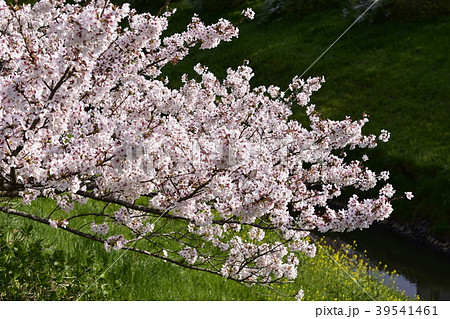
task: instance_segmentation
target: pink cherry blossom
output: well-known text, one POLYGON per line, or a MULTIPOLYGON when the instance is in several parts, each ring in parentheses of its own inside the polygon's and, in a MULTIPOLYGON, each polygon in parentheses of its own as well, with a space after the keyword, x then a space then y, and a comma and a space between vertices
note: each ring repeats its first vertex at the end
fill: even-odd
MULTIPOLYGON (((76 233, 81 236, 103 242, 107 250, 124 248, 188 267, 205 270, 245 284, 279 283, 297 278, 298 254, 314 257, 317 248, 307 240, 308 231, 347 231, 368 227, 374 222, 388 218, 392 211, 390 200, 396 190, 388 183, 374 198, 344 197, 348 190, 366 191, 378 187, 379 180, 389 178, 387 171, 378 174, 365 166, 369 157, 363 156, 362 161, 349 159, 346 154, 357 148, 377 147, 377 140, 388 141, 389 133, 383 130, 379 136, 362 134, 369 118, 333 120, 325 118, 319 113, 320 106, 310 105, 310 98, 325 82, 324 77, 294 78, 285 90, 275 86, 252 87, 250 82, 254 74, 248 61, 234 69, 229 68, 224 79, 217 78, 205 65, 197 64, 194 69, 195 77, 184 74, 180 87, 173 87, 165 74, 165 66, 177 63, 188 55, 191 48, 211 49, 238 36, 239 29, 225 18, 206 26, 198 16, 194 16, 184 32, 167 34, 170 12, 157 16, 147 13, 138 14, 129 5, 115 6, 106 0, 70 3, 60 0, 40 0, 35 5, 11 6, 0 0, 0 196, 21 197, 23 204, 29 204, 41 196, 54 201, 56 208, 45 215, 63 221, 80 218, 87 226, 76 233), (306 115, 304 124, 291 119, 293 106, 300 106, 306 115), (102 207, 82 213, 76 210, 76 205, 86 205, 89 199, 102 207), (136 241, 148 246, 138 249, 130 244, 136 241)), ((0 210, 71 230, 67 223, 18 212, 11 207, 0 206, 0 210)), ((255 13, 247 8, 242 14, 251 20, 255 13)), ((301 290, 297 299, 304 297, 301 290)))
POLYGON ((414 194, 413 196, 412 192, 405 192, 405 195, 408 200, 412 200, 413 197, 414 199, 414 194))

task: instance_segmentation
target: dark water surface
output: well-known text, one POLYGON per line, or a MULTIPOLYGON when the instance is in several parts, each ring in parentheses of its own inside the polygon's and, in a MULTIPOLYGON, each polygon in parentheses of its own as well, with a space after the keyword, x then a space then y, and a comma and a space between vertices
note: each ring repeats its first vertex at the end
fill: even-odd
POLYGON ((450 256, 443 253, 438 252, 427 246, 413 241, 388 231, 369 229, 368 230, 356 231, 349 233, 341 233, 330 236, 332 238, 339 238, 345 242, 350 244, 355 240, 357 244, 356 250, 362 252, 366 249, 366 254, 372 264, 376 265, 380 262, 387 265, 387 271, 396 270, 398 276, 396 279, 396 284, 399 290, 404 290, 407 295, 413 297, 419 295, 422 300, 450 300, 450 256))

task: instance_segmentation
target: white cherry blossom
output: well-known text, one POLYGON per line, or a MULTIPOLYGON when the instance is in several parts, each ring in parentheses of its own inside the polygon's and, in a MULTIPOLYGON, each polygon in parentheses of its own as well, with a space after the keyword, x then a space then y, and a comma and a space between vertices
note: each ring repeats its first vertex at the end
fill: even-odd
MULTIPOLYGON (((347 153, 357 148, 374 148, 378 137, 361 133, 369 118, 334 120, 324 118, 317 110, 321 107, 309 104, 310 98, 324 83, 324 77, 294 78, 285 91, 275 86, 252 87, 250 81, 254 74, 248 62, 234 69, 228 69, 225 79, 219 80, 205 65, 195 65, 196 78, 183 74, 181 87, 168 86, 164 66, 183 60, 194 46, 211 49, 238 36, 238 27, 224 19, 207 26, 196 15, 183 33, 167 34, 170 12, 159 17, 148 13, 138 14, 129 5, 115 6, 106 0, 69 3, 59 0, 42 0, 33 5, 11 6, 0 0, 0 196, 19 197, 27 205, 40 196, 54 200, 57 206, 52 220, 0 206, 0 211, 16 214, 58 227, 63 225, 58 220, 82 219, 90 226, 77 231, 80 236, 103 242, 107 250, 126 248, 187 267, 211 272, 247 284, 265 284, 295 279, 299 260, 293 253, 314 256, 316 247, 308 241, 308 231, 346 231, 369 227, 373 222, 387 218, 393 210, 390 200, 396 190, 388 183, 375 198, 345 197, 345 189, 363 191, 375 188, 379 179, 388 180, 389 173, 377 174, 364 165, 369 157, 363 155, 363 161, 347 159, 347 153), (304 124, 291 119, 292 106, 301 105, 308 119, 304 124), (86 205, 88 199, 103 206, 84 213, 74 211, 75 203, 86 205), (130 244, 140 240, 147 248, 138 249, 130 244), (114 227, 114 235, 107 237, 114 227)), ((247 8, 242 14, 251 20, 255 13, 247 8)), ((378 140, 387 141, 390 133, 383 130, 378 140)), ((67 223, 64 230, 73 231, 67 223)))

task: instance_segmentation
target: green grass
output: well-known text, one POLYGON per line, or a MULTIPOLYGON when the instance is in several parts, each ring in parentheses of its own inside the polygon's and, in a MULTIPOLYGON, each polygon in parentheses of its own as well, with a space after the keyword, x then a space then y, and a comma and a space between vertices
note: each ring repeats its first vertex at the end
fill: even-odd
MULTIPOLYGON (((294 300, 274 293, 267 289, 259 292, 218 276, 187 269, 146 256, 127 251, 118 261, 123 251, 106 252, 102 244, 78 237, 70 233, 18 217, 0 213, 0 300, 75 300, 94 284, 80 300, 294 300)), ((355 258, 349 245, 336 250, 330 246, 321 244, 316 257, 312 258, 299 255, 300 262, 299 275, 293 284, 271 287, 289 295, 294 295, 300 289, 305 290, 305 300, 370 300, 365 291, 377 300, 406 300, 407 296, 367 274, 370 269, 376 276, 379 270, 371 268, 363 258, 355 258), (331 259, 330 254, 364 289, 362 289, 331 259)), ((55 206, 50 200, 39 200, 25 208, 28 212, 43 216, 55 206)), ((85 207, 77 208, 77 213, 93 209, 96 204, 91 200, 85 207)), ((78 228, 82 223, 70 225, 78 228)))
MULTIPOLYGON (((355 119, 366 113, 370 115, 370 122, 365 129, 365 134, 378 133, 382 128, 392 132, 390 142, 367 152, 371 159, 369 166, 376 170, 391 170, 391 180, 400 195, 405 191, 411 190, 416 195, 413 202, 398 201, 394 203, 394 218, 407 221, 414 219, 430 221, 439 235, 450 236, 450 104, 450 70, 448 30, 450 30, 450 16, 435 19, 419 21, 412 23, 389 21, 382 24, 357 24, 344 35, 303 77, 324 75, 327 81, 321 90, 313 96, 312 101, 325 116, 335 119, 342 119, 348 115, 355 119)), ((235 68, 247 58, 256 75, 251 82, 254 86, 276 84, 285 89, 293 76, 302 74, 342 33, 352 22, 342 18, 342 7, 325 11, 312 13, 297 19, 284 19, 260 25, 257 21, 248 21, 240 26, 240 37, 229 43, 222 43, 217 49, 204 51, 194 49, 192 54, 175 66, 166 67, 166 71, 174 87, 179 86, 181 73, 192 73, 192 67, 199 62, 209 67, 219 78, 225 76, 227 67, 235 68)), ((173 30, 181 30, 194 12, 183 5, 172 20, 173 30)), ((233 21, 239 21, 239 12, 230 12, 227 17, 233 21)), ((200 16, 210 22, 215 21, 219 16, 200 16)), ((301 110, 292 117, 302 120, 301 110)))

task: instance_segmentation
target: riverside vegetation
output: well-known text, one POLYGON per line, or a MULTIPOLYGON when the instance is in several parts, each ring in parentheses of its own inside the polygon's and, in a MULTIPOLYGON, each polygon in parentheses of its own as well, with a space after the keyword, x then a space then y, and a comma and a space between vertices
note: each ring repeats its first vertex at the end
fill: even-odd
MULTIPOLYGON (((0 215, 0 300, 145 300, 293 300, 273 292, 272 288, 290 296, 300 289, 304 289, 304 300, 374 300, 408 300, 407 295, 394 289, 395 274, 391 274, 391 282, 385 283, 379 281, 380 271, 384 269, 371 266, 360 256, 355 255, 351 246, 333 247, 322 242, 318 244, 319 248, 314 258, 304 257, 300 260, 301 265, 298 277, 294 283, 283 285, 274 285, 262 294, 239 284, 217 276, 183 268, 131 252, 127 252, 104 274, 108 266, 113 264, 124 251, 105 252, 101 243, 92 242, 57 229, 12 216, 0 215), (343 270, 350 274, 351 279, 343 270), (355 279, 361 287, 355 284, 355 279)), ((43 211, 55 204, 48 200, 38 200, 25 211, 43 211)), ((90 201, 87 207, 79 208, 80 212, 88 211, 95 203, 90 201)))

